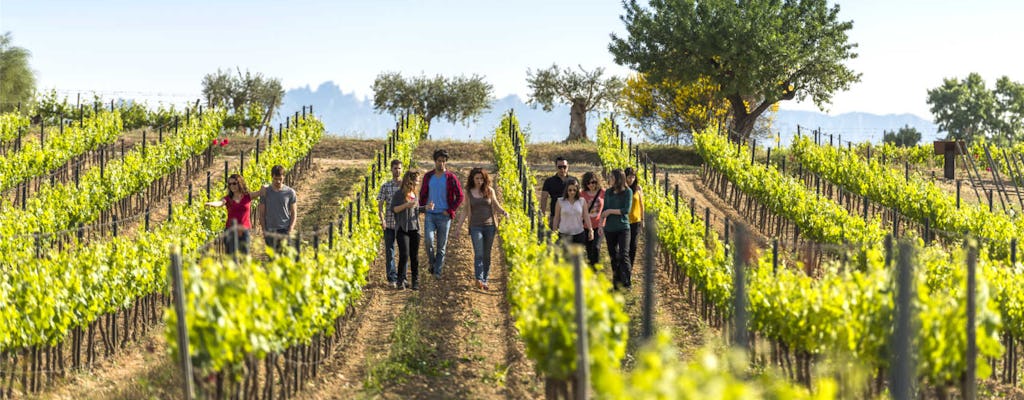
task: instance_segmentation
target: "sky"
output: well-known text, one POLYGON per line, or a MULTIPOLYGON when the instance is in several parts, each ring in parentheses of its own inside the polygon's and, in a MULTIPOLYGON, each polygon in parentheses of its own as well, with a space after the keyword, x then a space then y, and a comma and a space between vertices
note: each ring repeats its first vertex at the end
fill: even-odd
MULTIPOLYGON (((69 95, 96 92, 104 97, 124 97, 176 103, 200 97, 202 76, 218 69, 238 67, 281 79, 285 89, 333 81, 345 91, 370 97, 372 80, 382 71, 397 71, 406 74, 480 74, 493 84, 495 96, 527 95, 526 70, 551 66, 603 67, 609 73, 626 76, 630 69, 615 64, 608 50, 610 33, 624 34, 621 2, 600 0, 432 1, 383 0, 335 1, 129 1, 125 0, 93 1, 0 0, 0 31, 12 31, 15 44, 32 51, 31 66, 37 73, 39 87, 69 95)), ((826 109, 832 115, 850 112, 885 114, 911 113, 931 120, 925 91, 942 84, 942 80, 978 72, 992 85, 1000 75, 1024 82, 1024 53, 1020 45, 1024 2, 1012 0, 861 0, 839 2, 841 19, 854 21, 849 35, 859 56, 848 64, 863 76, 846 91, 836 94, 826 109)), ((782 102, 781 109, 818 110, 812 103, 782 102)))

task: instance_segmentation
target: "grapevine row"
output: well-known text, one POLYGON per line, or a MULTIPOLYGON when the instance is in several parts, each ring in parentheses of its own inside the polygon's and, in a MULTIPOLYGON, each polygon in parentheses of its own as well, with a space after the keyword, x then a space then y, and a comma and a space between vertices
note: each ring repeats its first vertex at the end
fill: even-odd
MULTIPOLYGON (((313 243, 296 251, 286 247, 286 253, 263 262, 250 258, 234 260, 210 257, 186 263, 183 270, 186 314, 191 359, 195 368, 201 375, 214 377, 215 388, 199 384, 200 395, 222 398, 234 393, 254 393, 255 387, 263 383, 262 391, 271 395, 279 382, 283 393, 298 391, 303 377, 315 376, 317 364, 322 361, 337 339, 335 333, 352 306, 361 297, 370 265, 376 257, 381 236, 380 221, 375 220, 376 198, 369 192, 388 179, 384 168, 372 163, 367 172, 369 188, 357 184, 353 191, 361 194, 354 199, 342 200, 341 208, 354 201, 361 204, 347 234, 329 229, 321 241, 321 232, 315 232, 313 243)), ((408 164, 427 123, 414 116, 408 119, 407 128, 399 129, 387 154, 408 164)), ((178 352, 175 327, 178 316, 169 310, 166 335, 174 353, 178 352)), ((271 163, 246 169, 245 178, 259 180, 265 177, 271 163)), ((318 141, 318 137, 303 141, 304 149, 293 149, 293 155, 307 152, 318 141)), ((346 226, 344 219, 339 219, 339 226, 346 226)))

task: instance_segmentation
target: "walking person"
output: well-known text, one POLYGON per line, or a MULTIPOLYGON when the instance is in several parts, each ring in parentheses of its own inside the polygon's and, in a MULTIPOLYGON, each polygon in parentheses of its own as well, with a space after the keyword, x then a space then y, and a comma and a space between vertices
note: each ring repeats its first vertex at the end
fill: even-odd
POLYGON ((613 185, 605 192, 605 202, 601 216, 605 221, 604 230, 613 272, 613 284, 616 289, 623 287, 627 289, 631 287, 631 264, 629 258, 630 226, 628 220, 628 214, 631 209, 633 196, 631 189, 627 186, 624 172, 620 169, 612 170, 613 185))
POLYGON ((264 198, 262 203, 265 207, 263 226, 265 243, 268 248, 273 248, 275 252, 279 252, 293 230, 296 222, 297 195, 294 189, 284 185, 284 166, 276 165, 271 168, 272 184, 261 188, 264 198))
POLYGON ((378 207, 378 215, 382 223, 385 257, 385 273, 388 284, 393 287, 397 287, 397 274, 394 257, 396 237, 394 212, 391 206, 391 201, 395 193, 401 189, 402 177, 402 162, 396 159, 391 161, 391 167, 392 179, 382 185, 377 197, 378 207))
POLYGON ((580 193, 586 203, 586 211, 590 219, 594 234, 592 238, 588 240, 585 246, 588 262, 592 268, 596 266, 599 261, 600 255, 599 253, 600 241, 603 236, 603 221, 601 217, 601 213, 603 209, 605 192, 602 188, 598 175, 592 172, 588 172, 583 175, 583 186, 585 189, 580 193))
POLYGON ((420 238, 419 227, 419 214, 425 210, 429 210, 430 206, 419 206, 416 197, 416 181, 419 175, 414 171, 407 171, 402 179, 399 190, 394 193, 390 201, 392 211, 394 215, 396 236, 399 252, 398 268, 395 287, 399 289, 411 288, 413 290, 419 290, 418 282, 419 272, 418 254, 420 238), (407 272, 411 268, 411 286, 407 278, 407 272))
POLYGON ((591 221, 586 211, 586 202, 580 195, 580 183, 574 179, 570 179, 565 188, 565 195, 557 200, 553 224, 559 235, 560 241, 568 241, 575 244, 584 245, 594 237, 591 221))
POLYGON ((227 181, 228 194, 222 199, 205 203, 206 207, 225 207, 227 212, 224 242, 226 253, 231 254, 239 251, 249 255, 250 243, 251 216, 250 218, 252 200, 259 198, 263 195, 263 190, 256 192, 249 192, 243 177, 239 174, 231 174, 227 181))
POLYGON ((435 168, 424 175, 420 189, 419 206, 428 206, 424 220, 425 233, 424 238, 430 271, 437 279, 441 278, 445 258, 448 235, 457 210, 464 199, 463 189, 455 174, 447 170, 448 152, 443 149, 438 149, 433 154, 435 168))
POLYGON ((553 221, 557 199, 563 196, 566 184, 571 179, 576 179, 568 174, 568 161, 564 158, 560 156, 555 159, 556 174, 546 179, 543 184, 538 203, 542 206, 548 203, 549 210, 548 214, 549 228, 554 229, 553 221))
POLYGON ((474 275, 479 289, 489 290, 488 279, 491 262, 491 253, 497 229, 498 215, 507 216, 506 212, 500 204, 494 191, 491 186, 491 177, 481 168, 473 168, 470 172, 468 177, 467 204, 468 209, 463 219, 469 218, 468 228, 474 251, 474 275))
POLYGON ((632 192, 632 203, 628 215, 630 227, 629 258, 631 267, 635 265, 636 257, 636 252, 638 241, 638 237, 643 227, 643 217, 645 210, 643 202, 643 194, 641 189, 634 169, 629 167, 624 170, 626 178, 626 183, 632 192))

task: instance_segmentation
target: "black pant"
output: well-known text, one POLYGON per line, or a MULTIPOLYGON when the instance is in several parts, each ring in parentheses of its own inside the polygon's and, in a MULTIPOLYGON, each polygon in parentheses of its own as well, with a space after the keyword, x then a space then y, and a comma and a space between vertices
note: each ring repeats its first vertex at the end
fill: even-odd
POLYGON ((605 233, 613 274, 613 283, 616 288, 623 286, 627 288, 631 287, 631 265, 628 252, 630 241, 630 229, 620 231, 605 231, 605 233))
POLYGON ((397 230, 397 239, 399 252, 398 271, 397 283, 402 283, 406 281, 406 273, 411 264, 412 282, 418 282, 419 265, 418 264, 418 255, 420 236, 419 231, 409 231, 397 230))
POLYGON ((637 241, 638 236, 642 230, 640 227, 640 223, 631 223, 630 226, 629 256, 629 262, 631 267, 635 265, 636 257, 637 246, 638 240, 637 241))
POLYGON ((599 252, 600 242, 603 230, 595 230, 593 240, 590 240, 585 243, 585 246, 588 262, 591 267, 595 267, 599 261, 599 252))
POLYGON ((249 230, 243 229, 238 235, 237 239, 238 249, 235 248, 235 239, 230 228, 228 229, 223 239, 225 247, 225 252, 228 254, 232 254, 238 251, 244 254, 249 254, 250 244, 250 235, 249 230))
POLYGON ((274 233, 278 235, 268 234, 264 235, 266 246, 270 248, 273 248, 275 252, 280 253, 282 250, 284 244, 287 244, 288 240, 287 236, 290 232, 290 230, 286 228, 281 229, 271 230, 264 232, 274 233))

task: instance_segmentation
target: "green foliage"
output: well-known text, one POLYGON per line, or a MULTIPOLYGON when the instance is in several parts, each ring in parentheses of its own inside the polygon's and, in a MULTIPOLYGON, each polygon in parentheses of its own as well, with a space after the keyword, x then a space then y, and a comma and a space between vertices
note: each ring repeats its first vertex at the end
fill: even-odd
POLYGON ((397 71, 378 74, 372 86, 374 93, 374 108, 380 112, 385 112, 398 118, 400 115, 412 113, 422 116, 428 125, 437 117, 452 123, 464 123, 475 119, 490 107, 493 89, 492 85, 484 81, 483 77, 479 75, 450 77, 438 75, 432 78, 424 76, 404 77, 397 71))
POLYGON ((778 101, 811 98, 820 108, 829 102, 836 91, 844 90, 861 78, 843 63, 858 56, 853 51, 857 44, 849 43, 847 33, 852 27, 852 22, 838 20, 839 5, 830 8, 825 0, 790 2, 767 0, 746 1, 692 0, 651 0, 647 8, 638 0, 625 2, 625 13, 622 17, 628 34, 624 37, 613 34, 609 48, 616 62, 644 74, 654 83, 665 81, 689 84, 707 76, 720 90, 721 98, 728 100, 732 108, 734 138, 746 139, 753 130, 758 116, 778 101))
MULTIPOLYGON (((337 321, 362 294, 370 265, 376 257, 381 236, 380 221, 369 217, 376 214, 365 211, 377 208, 375 196, 369 196, 362 208, 364 215, 354 225, 351 235, 335 233, 333 248, 328 247, 329 239, 320 240, 320 248, 305 245, 298 261, 289 247, 284 255, 263 262, 246 257, 237 262, 215 257, 188 262, 184 268, 186 315, 191 348, 190 352, 195 368, 203 375, 222 371, 230 377, 240 377, 245 359, 259 360, 299 345, 307 345, 317 338, 333 333, 337 321)), ((291 126, 283 141, 276 141, 260 156, 260 164, 246 167, 243 175, 250 183, 269 180, 270 165, 280 164, 288 168, 307 154, 323 135, 323 124, 314 118, 306 116, 291 126)), ((426 125, 422 119, 412 115, 411 129, 401 131, 396 148, 396 158, 409 159, 426 125)), ((166 333, 173 357, 178 357, 174 342, 177 314, 168 309, 166 333)), ((368 166, 367 173, 376 183, 388 179, 383 169, 373 176, 368 166)), ((362 186, 357 186, 352 193, 362 193, 362 186)))
POLYGON ((972 73, 962 80, 952 78, 944 79, 942 86, 928 90, 928 103, 937 123, 939 130, 948 133, 947 140, 965 140, 970 142, 981 136, 985 136, 986 131, 991 130, 997 106, 995 97, 992 92, 987 89, 984 81, 978 73, 972 73))
POLYGON ((921 138, 921 133, 914 128, 906 124, 904 127, 900 128, 898 132, 890 131, 884 131, 883 138, 883 143, 894 145, 898 147, 912 147, 917 145, 921 138))
MULTIPOLYGON (((108 162, 102 171, 98 168, 87 169, 81 174, 77 188, 74 182, 52 185, 43 183, 35 195, 29 198, 24 209, 8 207, 0 216, 0 237, 8 238, 0 242, 0 265, 22 265, 34 257, 34 245, 31 237, 22 235, 32 233, 54 233, 93 222, 104 212, 124 199, 143 191, 153 182, 182 166, 187 159, 206 150, 215 136, 219 133, 224 115, 223 111, 212 110, 205 113, 202 118, 193 118, 182 126, 178 134, 165 139, 163 143, 147 147, 145 156, 137 149, 126 153, 124 157, 108 162)), ((49 246, 46 242, 54 238, 44 238, 42 245, 49 246)))
POLYGON ((14 46, 12 35, 9 31, 0 36, 0 112, 8 112, 17 108, 20 103, 28 103, 34 94, 36 81, 35 76, 29 65, 30 52, 22 47, 14 46))
POLYGON ((268 125, 272 116, 281 105, 284 94, 279 78, 264 77, 261 73, 253 73, 247 70, 243 74, 241 70, 236 68, 237 76, 227 69, 223 70, 218 69, 215 73, 207 74, 202 81, 202 91, 211 107, 227 107, 233 112, 225 120, 225 128, 249 128, 257 130, 261 130, 268 125))
POLYGON ((30 125, 30 119, 26 116, 20 113, 14 112, 10 112, 6 113, 0 114, 0 143, 8 143, 14 140, 21 135, 24 134, 30 125))
POLYGON ((45 142, 41 144, 38 140, 22 140, 20 151, 10 153, 5 157, 0 155, 0 191, 5 191, 31 178, 47 174, 62 166, 76 156, 115 142, 122 133, 122 120, 119 111, 110 112, 105 110, 79 123, 74 123, 64 129, 53 127, 46 131, 45 142))
POLYGON ((960 235, 972 234, 987 239, 988 248, 994 257, 1008 257, 1010 240, 1024 232, 1024 224, 1001 213, 993 213, 979 205, 963 204, 957 208, 955 198, 927 178, 913 175, 908 182, 902 171, 880 163, 878 157, 873 157, 869 163, 843 149, 829 146, 818 146, 806 137, 795 140, 791 153, 808 171, 813 172, 855 194, 866 197, 882 205, 890 208, 922 224, 928 219, 932 228, 960 235))
MULTIPOLYGON (((527 355, 536 362, 537 370, 549 379, 568 380, 577 369, 575 311, 573 306, 575 292, 572 268, 566 261, 556 258, 556 248, 536 241, 537 233, 531 226, 529 218, 524 210, 523 183, 532 188, 536 186, 534 173, 526 171, 527 182, 518 179, 510 124, 518 127, 518 121, 507 115, 496 129, 493 144, 498 171, 504 177, 497 181, 508 215, 499 226, 502 247, 509 270, 508 297, 516 327, 526 347, 527 355)), ((584 267, 583 283, 592 381, 598 393, 614 391, 616 385, 621 385, 619 366, 625 353, 628 334, 628 318, 621 308, 621 299, 610 294, 610 283, 602 276, 584 267)), ((521 155, 525 160, 527 148, 523 146, 521 155)))

